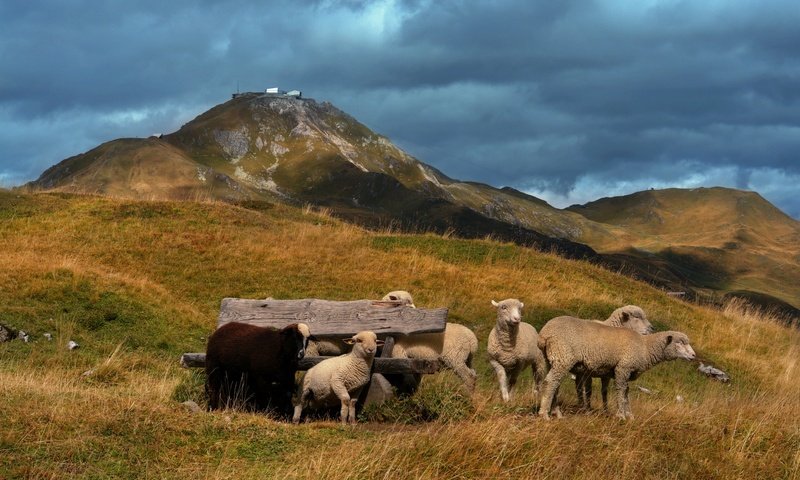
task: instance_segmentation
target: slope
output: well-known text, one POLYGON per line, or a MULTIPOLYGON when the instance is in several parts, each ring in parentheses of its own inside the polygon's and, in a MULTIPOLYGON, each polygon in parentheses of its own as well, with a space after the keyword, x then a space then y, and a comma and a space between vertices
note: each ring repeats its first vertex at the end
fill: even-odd
POLYGON ((740 477, 794 478, 800 471, 796 422, 786 420, 800 416, 800 399, 796 394, 800 332, 739 310, 717 311, 676 301, 646 285, 589 264, 492 241, 368 232, 312 210, 278 205, 256 211, 220 203, 134 201, 62 194, 27 195, 0 191, 0 323, 29 332, 32 342, 0 343, 0 451, 0 478, 358 478, 382 475, 393 478, 525 478, 544 472, 561 479, 594 474, 615 477, 740 477), (202 403, 202 378, 176 367, 179 352, 202 350, 223 296, 341 299, 374 298, 394 288, 411 289, 420 305, 449 307, 451 319, 475 330, 482 348, 474 363, 479 373, 478 391, 470 400, 457 391, 458 380, 447 372, 425 379, 418 395, 367 415, 355 429, 324 421, 294 426, 246 412, 190 413, 179 403, 189 398, 202 403), (523 374, 514 402, 502 404, 483 349, 495 318, 490 299, 520 297, 526 304, 524 320, 540 327, 550 317, 566 313, 597 319, 623 303, 641 304, 660 328, 686 330, 700 356, 729 372, 735 380, 729 387, 699 377, 694 365, 678 362, 659 366, 636 381, 652 393, 631 392, 637 420, 624 424, 602 414, 577 415, 572 388, 562 387, 567 419, 546 424, 533 417, 530 373, 523 374), (64 347, 71 338, 82 346, 71 352, 64 347), (405 425, 377 421, 392 416, 405 425), (55 340, 47 342, 42 333, 53 332, 55 340))
POLYGON ((724 188, 698 188, 689 190, 673 189, 646 191, 620 197, 604 198, 584 205, 572 206, 568 210, 579 213, 594 221, 624 228, 630 234, 620 241, 595 241, 590 244, 599 251, 606 253, 624 253, 642 258, 655 254, 688 273, 697 285, 722 292, 739 291, 763 292, 795 305, 800 305, 800 223, 783 213, 756 193, 724 188))
POLYGON ((338 217, 368 227, 454 234, 464 238, 492 237, 576 258, 589 259, 664 288, 712 297, 736 291, 751 299, 761 299, 763 294, 800 306, 797 223, 761 199, 732 190, 643 192, 618 199, 604 199, 586 206, 560 210, 539 199, 510 188, 499 189, 480 183, 458 181, 419 161, 330 103, 261 93, 242 94, 203 113, 174 132, 160 138, 115 140, 55 165, 29 186, 33 188, 150 199, 216 199, 232 202, 254 201, 326 207, 338 217))

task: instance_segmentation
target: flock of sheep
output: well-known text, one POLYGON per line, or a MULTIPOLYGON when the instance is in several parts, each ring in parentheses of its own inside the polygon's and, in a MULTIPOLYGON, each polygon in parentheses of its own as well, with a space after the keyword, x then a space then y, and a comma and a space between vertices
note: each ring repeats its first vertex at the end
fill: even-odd
MULTIPOLYGON (((523 304, 515 298, 491 303, 496 309, 496 324, 489 335, 487 349, 490 363, 496 374, 503 401, 508 401, 520 373, 530 367, 533 373, 535 393, 539 398, 539 415, 546 419, 553 415, 562 416, 556 400, 560 384, 567 374, 574 375, 580 409, 590 409, 591 378, 601 378, 603 405, 608 410, 607 398, 608 384, 614 379, 617 397, 617 416, 623 419, 633 418, 628 399, 628 383, 659 362, 677 359, 694 360, 695 354, 685 333, 673 331, 655 333, 642 308, 630 305, 619 308, 605 321, 585 320, 568 316, 556 317, 547 322, 538 333, 533 326, 521 321, 523 304)), ((363 331, 343 341, 318 340, 312 337, 306 324, 294 324, 278 330, 237 323, 229 323, 216 330, 209 339, 206 356, 207 390, 210 409, 220 408, 235 393, 254 400, 257 408, 271 408, 277 411, 293 411, 293 422, 299 422, 304 409, 341 405, 341 423, 355 423, 358 392, 369 382, 373 359, 382 342, 373 331, 363 331), (307 371, 297 393, 294 379, 299 360, 305 355, 337 355, 319 363, 307 371)), ((468 392, 474 391, 477 375, 471 364, 479 346, 475 334, 463 325, 447 322, 444 332, 400 337, 391 352, 394 358, 435 359, 459 376, 468 392)), ((407 291, 395 291, 386 295, 383 300, 393 300, 414 308, 412 296, 407 291)))

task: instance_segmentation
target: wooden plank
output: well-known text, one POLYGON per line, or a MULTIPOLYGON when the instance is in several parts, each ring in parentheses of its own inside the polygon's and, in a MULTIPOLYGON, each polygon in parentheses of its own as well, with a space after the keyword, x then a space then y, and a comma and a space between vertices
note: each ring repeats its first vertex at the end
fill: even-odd
MULTIPOLYGON (((440 368, 439 362, 435 360, 403 359, 392 358, 374 358, 373 373, 390 374, 415 373, 426 374, 432 374, 438 372, 440 368)), ((201 368, 205 367, 205 353, 183 353, 181 360, 181 365, 185 368, 201 368)), ((308 356, 300 360, 298 370, 307 370, 329 357, 315 356, 308 356)))
POLYGON ((444 330, 448 312, 447 308, 426 309, 401 306, 399 302, 368 300, 350 301, 333 301, 314 299, 292 300, 253 300, 233 298, 224 298, 222 302, 217 327, 229 322, 241 322, 255 325, 281 328, 289 324, 301 322, 308 324, 312 334, 321 337, 347 337, 364 330, 370 330, 382 336, 389 335, 440 332, 444 330))

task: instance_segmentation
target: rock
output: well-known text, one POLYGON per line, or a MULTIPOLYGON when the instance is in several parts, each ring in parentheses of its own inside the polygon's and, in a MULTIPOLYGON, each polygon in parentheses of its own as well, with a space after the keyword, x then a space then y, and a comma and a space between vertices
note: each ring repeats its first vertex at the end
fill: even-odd
POLYGON ((682 403, 684 400, 683 396, 679 395, 678 394, 675 398, 675 399, 677 403, 682 403))
POLYGON ((20 339, 26 343, 30 342, 29 341, 29 335, 25 332, 22 330, 20 330, 17 335, 17 338, 20 339))
POLYGON ((637 386, 638 390, 644 393, 649 394, 653 394, 653 392, 649 389, 645 387, 641 386, 637 386))
POLYGON ((378 405, 394 397, 394 392, 391 384, 382 374, 374 373, 372 377, 369 390, 366 397, 364 405, 378 405))
POLYGON ((724 383, 730 382, 730 377, 724 372, 710 365, 705 365, 702 362, 698 368, 699 371, 709 377, 724 383))
POLYGON ((15 332, 10 328, 0 324, 0 342, 6 342, 11 340, 16 337, 15 332))
POLYGON ((43 336, 49 341, 51 341, 53 337, 52 338, 52 334, 48 332, 49 333, 44 333, 43 336))
POLYGON ((82 373, 81 377, 88 377, 94 374, 94 372, 93 368, 82 373))
POLYGON ((187 401, 181 403, 189 412, 194 413, 201 413, 202 411, 201 407, 195 402, 191 400, 187 400, 187 401))
POLYGON ((79 348, 79 344, 77 342, 70 340, 67 345, 68 349, 70 350, 74 350, 78 348, 79 348))

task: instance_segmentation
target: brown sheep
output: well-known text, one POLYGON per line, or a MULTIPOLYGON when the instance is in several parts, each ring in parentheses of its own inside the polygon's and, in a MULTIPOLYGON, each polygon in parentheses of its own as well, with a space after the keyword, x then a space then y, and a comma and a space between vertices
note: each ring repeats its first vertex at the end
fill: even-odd
POLYGON ((295 376, 299 360, 303 358, 310 334, 306 324, 292 324, 282 329, 262 327, 236 322, 230 322, 217 329, 209 338, 206 356, 206 371, 207 375, 206 390, 209 400, 209 410, 227 407, 238 397, 249 408, 268 409, 281 413, 291 412, 291 398, 295 389, 295 376))

